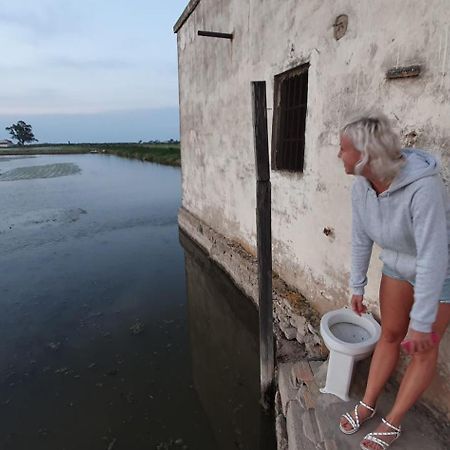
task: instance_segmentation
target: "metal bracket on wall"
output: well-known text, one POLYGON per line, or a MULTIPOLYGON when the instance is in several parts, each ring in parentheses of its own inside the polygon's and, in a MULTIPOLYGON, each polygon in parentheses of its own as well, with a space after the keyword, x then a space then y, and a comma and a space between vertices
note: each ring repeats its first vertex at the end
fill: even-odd
POLYGON ((406 78, 419 76, 421 72, 421 66, 419 65, 410 65, 412 66, 398 67, 390 69, 386 72, 386 78, 389 79, 406 78))
POLYGON ((227 39, 233 40, 233 34, 231 33, 214 32, 208 31, 198 31, 198 35, 200 36, 211 37, 227 39))

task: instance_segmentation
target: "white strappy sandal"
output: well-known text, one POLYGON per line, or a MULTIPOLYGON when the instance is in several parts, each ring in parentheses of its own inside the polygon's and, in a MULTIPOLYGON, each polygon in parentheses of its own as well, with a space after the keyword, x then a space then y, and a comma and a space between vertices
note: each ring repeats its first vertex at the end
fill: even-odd
MULTIPOLYGON (((373 442, 378 445, 384 450, 385 450, 396 440, 400 437, 401 433, 401 426, 396 427, 387 421, 382 417, 382 422, 394 431, 380 432, 374 432, 367 434, 363 440, 367 440, 373 442), (394 439, 389 443, 388 443, 378 437, 381 436, 394 436, 394 439)), ((363 450, 373 450, 368 447, 361 442, 360 447, 363 450)))
POLYGON ((352 417, 350 413, 346 413, 341 416, 345 418, 352 427, 352 429, 346 430, 340 423, 339 426, 340 430, 346 435, 350 435, 356 433, 360 428, 363 423, 370 419, 375 415, 376 411, 375 409, 365 403, 361 401, 354 408, 354 417, 352 417), (361 421, 358 414, 358 409, 359 405, 360 405, 371 411, 371 415, 361 421))

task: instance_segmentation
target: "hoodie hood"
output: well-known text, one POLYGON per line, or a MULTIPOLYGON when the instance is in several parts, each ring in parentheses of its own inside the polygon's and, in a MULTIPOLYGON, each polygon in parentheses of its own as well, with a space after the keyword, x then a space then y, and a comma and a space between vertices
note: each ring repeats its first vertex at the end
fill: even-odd
POLYGON ((439 173, 440 169, 438 162, 434 156, 422 150, 416 149, 403 149, 402 153, 405 159, 405 163, 397 176, 396 176, 388 190, 391 193, 404 187, 419 179, 430 176, 433 176, 439 173))

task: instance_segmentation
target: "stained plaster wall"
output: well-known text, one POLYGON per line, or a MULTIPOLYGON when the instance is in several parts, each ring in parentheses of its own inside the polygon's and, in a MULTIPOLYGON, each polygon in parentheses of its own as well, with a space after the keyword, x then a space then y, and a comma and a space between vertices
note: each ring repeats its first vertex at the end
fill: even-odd
MULTIPOLYGON (((271 172, 272 190, 272 223, 274 268, 285 281, 299 289, 320 313, 347 304, 349 296, 348 281, 350 266, 350 190, 352 179, 345 174, 338 158, 339 130, 349 119, 364 111, 381 110, 393 121, 406 143, 428 149, 440 158, 447 183, 450 177, 449 76, 450 54, 450 9, 446 0, 406 1, 379 0, 368 2, 338 0, 201 0, 178 32, 183 200, 183 207, 223 235, 236 241, 254 255, 256 242, 255 207, 255 180, 250 81, 261 80, 267 81, 269 137, 272 125, 274 76, 306 62, 310 63, 304 173, 271 172), (423 70, 419 78, 386 80, 385 73, 389 68, 420 63, 423 70), (337 42, 333 36, 333 23, 339 14, 348 14, 349 26, 346 35, 337 42), (197 36, 197 30, 217 31, 235 34, 233 41, 197 36), (326 237, 324 227, 332 229, 326 237)), ((450 417, 450 389, 447 382, 450 375, 450 336, 448 332, 444 339, 436 380, 426 396, 428 403, 450 417)), ((366 297, 376 313, 380 273, 379 250, 374 249, 366 297)))

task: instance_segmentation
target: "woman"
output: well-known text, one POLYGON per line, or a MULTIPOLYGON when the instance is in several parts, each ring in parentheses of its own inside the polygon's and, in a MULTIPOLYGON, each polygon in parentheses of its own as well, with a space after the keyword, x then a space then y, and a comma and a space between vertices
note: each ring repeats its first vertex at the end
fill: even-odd
POLYGON ((366 420, 374 416, 377 399, 397 364, 402 341, 406 338, 409 342, 408 351, 411 357, 392 408, 376 429, 361 441, 361 449, 384 450, 400 436, 402 419, 431 383, 438 356, 437 336, 443 335, 450 321, 450 205, 446 189, 441 180, 437 161, 428 153, 413 149, 401 149, 399 139, 384 116, 368 116, 350 123, 342 129, 339 156, 347 174, 357 175, 352 192, 353 225, 352 230, 352 267, 351 271, 352 309, 359 315, 366 310, 363 299, 373 242, 382 248, 380 259, 384 262, 380 289, 381 335, 373 356, 366 388, 363 399, 354 409, 341 417, 340 430, 347 434, 354 434, 366 420))

